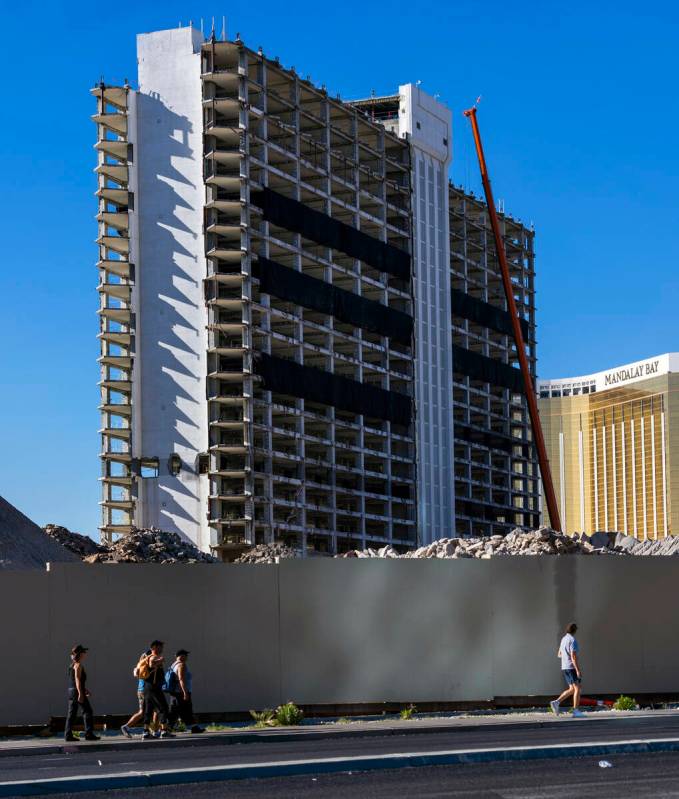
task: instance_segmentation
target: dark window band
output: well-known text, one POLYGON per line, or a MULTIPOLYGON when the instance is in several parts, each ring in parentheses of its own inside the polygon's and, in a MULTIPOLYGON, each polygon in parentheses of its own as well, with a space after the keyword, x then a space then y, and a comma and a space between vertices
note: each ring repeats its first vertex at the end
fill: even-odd
MULTIPOLYGON (((452 315, 464 318, 483 326, 488 327, 498 332, 513 336, 513 332, 510 314, 503 309, 479 299, 473 297, 458 289, 451 289, 451 299, 452 315)), ((519 319, 524 341, 528 341, 529 335, 529 324, 524 318, 519 319)))
POLYGON ((510 389, 519 393, 525 394, 523 379, 520 370, 496 360, 466 349, 458 345, 453 345, 453 371, 466 375, 474 379, 510 389))
POLYGON ((254 353, 254 371, 262 378, 264 389, 329 405, 358 414, 389 421, 405 426, 410 424, 412 412, 411 399, 405 395, 366 384, 316 368, 302 365, 289 360, 263 353, 254 353))
POLYGON ((366 263, 381 271, 389 273, 404 280, 410 279, 411 259, 409 253, 394 246, 381 241, 327 215, 306 206, 300 202, 284 196, 268 188, 251 192, 251 201, 262 209, 264 218, 278 226, 299 233, 308 239, 343 252, 366 263))
POLYGON ((488 448, 500 450, 508 454, 512 454, 514 447, 521 446, 522 452, 522 457, 528 459, 532 457, 531 450, 533 446, 529 443, 525 443, 525 440, 513 438, 505 434, 489 430, 480 429, 455 421, 454 424, 454 438, 460 440, 470 443, 481 445, 488 448))
POLYGON ((388 307, 378 302, 361 297, 353 293, 331 285, 322 280, 305 275, 297 271, 260 256, 252 265, 253 275, 259 279, 261 291, 287 301, 333 316, 341 321, 391 338, 405 345, 411 345, 413 321, 408 314, 388 307))
POLYGON ((512 524, 516 523, 517 514, 522 514, 524 518, 524 526, 535 527, 539 526, 539 515, 529 510, 524 510, 513 507, 499 508, 491 504, 462 498, 456 498, 455 505, 456 513, 478 519, 483 519, 487 521, 497 521, 499 516, 505 517, 505 523, 512 524))

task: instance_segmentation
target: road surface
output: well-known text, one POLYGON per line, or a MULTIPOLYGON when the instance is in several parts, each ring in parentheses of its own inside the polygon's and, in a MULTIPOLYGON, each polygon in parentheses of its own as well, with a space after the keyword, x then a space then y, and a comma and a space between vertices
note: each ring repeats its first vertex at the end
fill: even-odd
POLYGON ((280 799, 345 799, 350 796, 356 799, 444 799, 581 799, 662 798, 679 797, 679 754, 616 755, 610 758, 613 768, 599 768, 598 758, 587 758, 427 768, 403 769, 362 773, 297 777, 113 791, 57 795, 53 799, 185 799, 251 799, 255 797, 274 797, 280 799))

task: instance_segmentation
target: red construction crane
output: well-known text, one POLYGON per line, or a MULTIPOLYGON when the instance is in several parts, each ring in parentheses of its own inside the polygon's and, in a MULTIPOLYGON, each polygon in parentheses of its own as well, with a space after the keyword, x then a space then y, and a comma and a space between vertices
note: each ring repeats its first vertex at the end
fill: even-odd
POLYGON ((470 120, 490 219, 494 237, 497 255, 500 265, 503 284, 524 385, 535 446, 537 450, 540 469, 551 526, 555 531, 561 531, 561 525, 551 472, 539 415, 535 391, 529 368, 523 337, 508 266, 503 238, 501 234, 483 150, 476 114, 476 105, 463 113, 470 120))

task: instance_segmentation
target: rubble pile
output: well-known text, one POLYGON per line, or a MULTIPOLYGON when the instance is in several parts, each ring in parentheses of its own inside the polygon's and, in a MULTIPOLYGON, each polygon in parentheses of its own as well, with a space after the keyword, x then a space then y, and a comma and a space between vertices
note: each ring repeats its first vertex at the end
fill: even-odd
POLYGON ((624 554, 625 550, 621 547, 615 545, 615 535, 612 542, 608 534, 597 534, 599 538, 583 536, 579 538, 564 535, 544 527, 534 531, 524 531, 517 528, 506 536, 497 535, 483 538, 445 538, 414 550, 400 554, 389 545, 379 549, 352 550, 339 557, 374 558, 431 558, 452 559, 467 558, 488 559, 498 556, 527 556, 550 555, 614 555, 624 554))
POLYGON ((101 546, 87 536, 72 532, 62 526, 54 524, 48 524, 42 528, 48 536, 70 551, 82 558, 100 553, 106 551, 106 548, 101 546))
POLYGON ((88 563, 100 563, 104 562, 123 563, 215 563, 219 560, 198 550, 192 543, 185 541, 176 533, 166 532, 154 528, 148 529, 136 529, 114 542, 98 544, 87 536, 71 532, 67 528, 49 523, 43 529, 49 537, 88 563))
POLYGON ((679 536, 672 536, 655 540, 639 540, 632 537, 619 534, 616 538, 615 547, 635 556, 662 556, 679 555, 679 536))
POLYGON ((121 563, 215 563, 219 561, 212 556, 202 552, 191 543, 183 540, 178 534, 151 528, 149 529, 136 529, 111 544, 101 545, 102 551, 84 558, 85 562, 92 563, 110 562, 121 563))
POLYGON ((296 550, 284 544, 277 543, 271 544, 260 544, 253 547, 241 555, 234 561, 235 563, 260 564, 268 564, 275 563, 280 559, 300 558, 300 553, 296 550))

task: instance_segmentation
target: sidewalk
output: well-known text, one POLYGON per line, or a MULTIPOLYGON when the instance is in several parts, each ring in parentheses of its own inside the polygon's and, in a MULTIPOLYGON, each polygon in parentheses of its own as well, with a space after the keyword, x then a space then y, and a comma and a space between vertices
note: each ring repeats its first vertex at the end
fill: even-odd
POLYGON ((350 723, 310 723, 296 728, 234 729, 198 735, 185 734, 169 740, 131 740, 111 733, 98 742, 66 743, 58 739, 0 741, 0 797, 45 795, 125 788, 149 789, 154 786, 288 776, 372 771, 426 766, 500 762, 577 757, 590 758, 621 754, 679 751, 679 714, 676 710, 615 712, 591 711, 582 718, 538 712, 467 716, 425 717, 410 719, 363 720, 350 723))
POLYGON ((173 739, 142 741, 139 735, 131 740, 116 731, 103 732, 101 741, 68 743, 60 737, 8 739, 0 740, 0 758, 53 754, 78 751, 114 751, 129 748, 211 746, 269 742, 274 743, 304 739, 309 741, 402 735, 444 733, 462 729, 473 730, 488 727, 510 730, 528 725, 535 727, 564 724, 582 725, 595 722, 650 719, 678 717, 679 712, 675 710, 616 711, 598 709, 585 712, 585 718, 575 719, 565 710, 557 717, 547 711, 541 711, 480 714, 461 714, 446 716, 415 716, 408 721, 395 718, 351 721, 340 723, 329 721, 306 723, 297 727, 280 727, 259 729, 239 727, 200 734, 180 733, 173 739))

